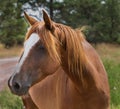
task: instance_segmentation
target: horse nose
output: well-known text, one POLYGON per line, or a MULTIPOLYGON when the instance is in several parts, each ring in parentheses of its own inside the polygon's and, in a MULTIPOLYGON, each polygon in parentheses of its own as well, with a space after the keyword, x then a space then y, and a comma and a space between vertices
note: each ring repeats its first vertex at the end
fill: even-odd
POLYGON ((13 80, 13 77, 11 76, 8 81, 8 85, 12 92, 19 92, 19 90, 20 90, 22 86, 21 85, 18 81, 13 80))

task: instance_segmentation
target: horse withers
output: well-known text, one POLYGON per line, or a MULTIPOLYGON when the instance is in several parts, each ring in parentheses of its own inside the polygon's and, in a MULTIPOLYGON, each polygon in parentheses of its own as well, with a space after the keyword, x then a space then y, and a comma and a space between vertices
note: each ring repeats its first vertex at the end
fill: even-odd
POLYGON ((24 103, 27 109, 109 109, 110 101, 110 96, 108 80, 106 72, 102 63, 98 55, 94 49, 86 40, 81 32, 82 31, 75 30, 69 27, 62 24, 56 23, 52 21, 43 9, 43 21, 38 21, 25 13, 25 16, 31 26, 26 35, 24 46, 24 50, 20 58, 16 67, 15 72, 10 78, 8 82, 11 92, 17 95, 22 96, 24 103))

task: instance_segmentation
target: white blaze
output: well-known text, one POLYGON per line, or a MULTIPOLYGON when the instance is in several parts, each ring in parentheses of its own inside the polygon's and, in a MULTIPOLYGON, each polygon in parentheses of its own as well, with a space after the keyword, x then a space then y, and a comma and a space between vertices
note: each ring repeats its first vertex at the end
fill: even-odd
POLYGON ((34 33, 32 34, 31 35, 25 42, 24 45, 24 51, 23 55, 20 60, 16 67, 16 71, 15 72, 11 78, 10 81, 10 86, 12 86, 12 82, 13 78, 16 73, 19 73, 20 70, 22 65, 23 65, 23 64, 31 49, 40 39, 41 38, 37 35, 39 34, 34 33))
POLYGON ((16 70, 16 74, 17 73, 20 71, 21 67, 29 53, 32 48, 40 39, 41 38, 37 35, 39 34, 34 33, 32 34, 31 35, 25 42, 24 45, 24 51, 23 55, 20 60, 20 61, 17 66, 16 70))

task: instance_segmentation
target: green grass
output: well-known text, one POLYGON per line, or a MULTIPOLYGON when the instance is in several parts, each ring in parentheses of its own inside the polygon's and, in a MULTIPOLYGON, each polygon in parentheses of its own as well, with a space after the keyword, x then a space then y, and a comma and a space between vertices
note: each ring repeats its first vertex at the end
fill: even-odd
POLYGON ((108 74, 109 83, 110 85, 111 101, 111 109, 120 109, 120 45, 103 44, 102 44, 100 46, 99 44, 96 48, 101 57, 102 60, 104 64, 106 70, 108 74))
POLYGON ((5 91, 0 92, 0 109, 23 109, 21 98, 12 94, 8 89, 3 90, 5 91))
POLYGON ((120 63, 118 64, 117 62, 117 65, 114 61, 110 60, 107 60, 107 59, 103 61, 108 74, 109 82, 110 86, 111 100, 111 109, 120 109, 120 63))

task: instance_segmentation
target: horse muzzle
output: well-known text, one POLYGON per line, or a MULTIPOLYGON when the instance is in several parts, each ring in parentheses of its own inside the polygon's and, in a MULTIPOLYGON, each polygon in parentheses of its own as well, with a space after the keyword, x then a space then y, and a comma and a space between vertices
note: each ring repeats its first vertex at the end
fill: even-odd
POLYGON ((23 85, 22 82, 21 82, 17 80, 15 80, 13 76, 11 76, 8 81, 8 85, 12 93, 17 95, 20 96, 27 94, 30 87, 29 85, 23 85))

